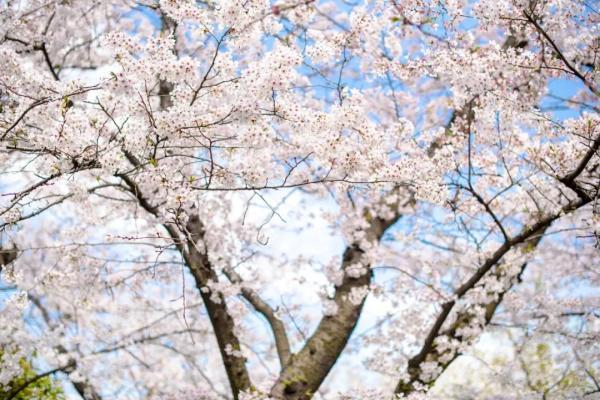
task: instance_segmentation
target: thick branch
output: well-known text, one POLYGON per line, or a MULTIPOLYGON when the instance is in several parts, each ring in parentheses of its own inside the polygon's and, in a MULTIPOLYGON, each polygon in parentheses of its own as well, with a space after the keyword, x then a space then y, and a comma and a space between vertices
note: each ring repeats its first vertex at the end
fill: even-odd
MULTIPOLYGON (((364 305, 364 299, 358 304, 351 302, 348 297, 355 290, 360 290, 368 288, 371 281, 372 273, 368 271, 359 277, 350 276, 345 273, 342 283, 337 289, 333 300, 338 308, 335 315, 323 317, 314 333, 299 352, 293 356, 281 373, 271 391, 271 396, 279 399, 294 400, 310 399, 317 390, 343 351, 357 323, 364 305)), ((369 241, 378 242, 386 230, 398 220, 399 214, 388 220, 374 217, 367 232, 369 241)), ((351 266, 359 264, 368 270, 370 266, 365 264, 363 257, 364 251, 356 244, 347 248, 344 253, 342 268, 345 272, 351 266)))
MULTIPOLYGON (((430 381, 424 381, 421 377, 421 364, 425 361, 437 362, 444 372, 460 354, 457 350, 440 350, 434 342, 441 337, 446 337, 452 341, 457 341, 461 343, 469 342, 476 338, 464 337, 458 332, 459 328, 476 323, 478 316, 473 307, 461 311, 456 315, 454 323, 448 329, 441 331, 442 326, 448 317, 456 302, 452 301, 444 304, 442 310, 430 332, 419 354, 410 359, 408 365, 409 380, 399 380, 394 393, 408 395, 416 390, 416 384, 427 386, 433 385, 437 377, 430 381)), ((497 293, 490 293, 493 299, 487 303, 480 304, 484 310, 484 325, 488 325, 505 296, 521 278, 528 264, 524 262, 520 267, 516 276, 511 278, 507 286, 497 293)), ((533 251, 537 247, 541 240, 545 231, 550 227, 551 221, 544 225, 527 240, 527 251, 533 251)), ((502 279, 506 272, 499 264, 490 275, 493 278, 502 279)))
MULTIPOLYGON (((220 294, 213 294, 205 290, 211 281, 217 282, 218 278, 208 259, 207 251, 201 250, 203 246, 204 230, 201 222, 197 216, 192 216, 186 227, 188 237, 183 241, 172 224, 162 224, 173 240, 175 245, 185 261, 188 268, 195 280, 196 285, 204 303, 215 334, 233 396, 237 400, 240 392, 251 388, 250 378, 245 365, 245 358, 236 356, 235 352, 241 350, 240 342, 235 333, 235 324, 228 310, 224 297, 220 294)), ((119 175, 126 183, 140 204, 145 210, 154 215, 158 214, 156 208, 146 199, 138 185, 128 175, 119 175)), ((128 156, 129 160, 135 164, 135 158, 128 156)))
POLYGON ((240 342, 235 333, 235 324, 229 312, 223 295, 219 293, 212 293, 207 289, 208 283, 217 281, 218 277, 211 265, 206 251, 201 248, 204 235, 204 230, 201 222, 197 216, 192 216, 187 224, 186 228, 189 234, 186 251, 183 255, 203 300, 212 324, 234 398, 237 399, 241 391, 247 390, 252 387, 249 375, 245 364, 246 360, 243 356, 239 356, 235 353, 241 350, 240 342))
MULTIPOLYGON (((265 317, 273 333, 276 347, 282 370, 289 360, 291 355, 289 340, 286 332, 284 323, 279 319, 270 305, 260 298, 256 292, 246 287, 242 287, 241 291, 243 296, 252 306, 255 310, 265 317)), ((224 272, 228 279, 234 283, 242 283, 242 279, 236 271, 231 268, 226 268, 224 272)))
MULTIPOLYGON (((525 243, 532 243, 536 246, 540 239, 540 236, 551 224, 562 216, 578 209, 589 203, 589 199, 583 199, 579 198, 565 206, 558 212, 539 220, 531 226, 525 228, 518 234, 499 247, 494 254, 483 263, 468 280, 454 291, 455 299, 461 299, 466 293, 477 285, 486 274, 496 266, 508 252, 525 243)), ((416 382, 425 383, 429 386, 436 381, 422 382, 419 377, 422 363, 426 361, 436 361, 436 355, 435 339, 446 334, 461 340, 456 334, 456 327, 452 328, 445 332, 442 331, 442 327, 449 317, 452 310, 456 304, 456 300, 452 300, 443 304, 441 311, 428 334, 419 353, 410 359, 408 363, 408 372, 410 377, 408 381, 401 380, 394 391, 399 394, 407 394, 414 391, 416 382)), ((482 304, 486 309, 486 325, 502 300, 502 295, 497 303, 482 304)), ((464 318, 471 318, 465 313, 460 321, 461 315, 457 316, 457 321, 464 323, 464 318)), ((442 366, 445 370, 448 364, 442 366)))

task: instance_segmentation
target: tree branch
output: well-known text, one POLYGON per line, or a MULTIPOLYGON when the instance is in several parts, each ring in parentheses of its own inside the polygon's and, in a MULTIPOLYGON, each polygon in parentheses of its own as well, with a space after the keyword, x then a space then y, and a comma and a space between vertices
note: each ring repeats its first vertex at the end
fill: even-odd
MULTIPOLYGON (((235 333, 235 325, 222 294, 213 294, 206 290, 210 281, 218 282, 218 277, 211 265, 206 252, 200 251, 204 233, 203 225, 198 217, 194 215, 189 220, 185 228, 187 236, 183 241, 173 225, 164 223, 163 226, 170 236, 185 262, 196 283, 197 288, 203 300, 216 337, 223 362, 234 399, 237 400, 240 392, 251 388, 251 382, 245 363, 245 358, 236 356, 233 352, 241 350, 240 342, 235 333)), ((154 216, 158 216, 157 209, 146 199, 138 185, 126 174, 117 175, 122 178, 143 208, 154 216)), ((128 159, 135 167, 140 166, 133 156, 125 152, 128 159)))
MULTIPOLYGON (((472 324, 477 320, 478 316, 473 307, 457 313, 453 325, 444 331, 440 330, 457 301, 451 301, 444 304, 440 313, 428 335, 420 352, 409 360, 408 365, 409 380, 399 380, 394 393, 406 395, 416 391, 416 385, 431 386, 441 374, 461 353, 450 349, 440 350, 434 342, 441 337, 446 337, 454 341, 462 343, 470 341, 475 338, 467 338, 458 332, 459 328, 472 324), (425 381, 420 376, 422 371, 421 364, 426 361, 437 362, 442 370, 432 381, 425 381)), ((490 293, 494 300, 480 305, 484 308, 484 325, 488 325, 504 297, 521 278, 528 264, 525 262, 520 266, 519 271, 515 277, 511 278, 509 284, 498 293, 490 293)), ((544 233, 552 223, 548 223, 543 225, 526 240, 529 252, 534 250, 540 242, 544 233)), ((499 265, 489 276, 501 279, 507 272, 499 265)), ((458 290, 455 297, 460 298, 464 295, 458 295, 458 290)))
MULTIPOLYGON (((276 316, 275 312, 270 305, 260 298, 260 296, 253 290, 243 286, 241 290, 243 298, 249 302, 255 310, 265 317, 273 333, 276 347, 281 367, 283 369, 288 362, 291 356, 290 344, 283 321, 276 316)), ((242 279, 236 271, 229 267, 224 269, 224 273, 231 282, 239 284, 243 283, 242 279)))
POLYGON ((526 18, 535 28, 546 40, 551 45, 554 50, 556 54, 563 62, 569 71, 583 82, 585 86, 589 88, 597 97, 600 93, 593 83, 586 79, 569 61, 564 55, 552 38, 548 34, 539 24, 536 20, 533 15, 523 10, 523 14, 526 18))
MULTIPOLYGON (((338 308, 334 316, 323 316, 316 330, 298 353, 293 355, 291 359, 281 373, 271 390, 271 396, 288 400, 301 400, 310 399, 318 389, 341 354, 347 343, 357 323, 364 305, 365 297, 358 305, 352 302, 347 298, 356 289, 368 289, 373 275, 363 257, 364 251, 357 243, 346 248, 343 256, 342 269, 345 273, 342 283, 336 290, 333 300, 338 308), (358 277, 350 276, 347 272, 348 267, 359 264, 368 269, 366 273, 358 277)), ((386 230, 398 220, 401 215, 397 214, 389 219, 373 218, 367 232, 368 241, 378 242, 386 230)))
POLYGON ((209 282, 218 282, 218 277, 211 265, 206 251, 202 251, 199 245, 204 237, 204 229, 201 222, 197 216, 192 216, 185 227, 189 234, 187 241, 187 248, 183 255, 187 265, 195 280, 198 289, 203 300, 212 324, 234 398, 237 400, 240 393, 252 387, 248 371, 245 364, 246 359, 236 354, 241 348, 240 342, 235 333, 235 325, 233 319, 229 313, 224 296, 220 293, 211 293, 208 289, 209 282))

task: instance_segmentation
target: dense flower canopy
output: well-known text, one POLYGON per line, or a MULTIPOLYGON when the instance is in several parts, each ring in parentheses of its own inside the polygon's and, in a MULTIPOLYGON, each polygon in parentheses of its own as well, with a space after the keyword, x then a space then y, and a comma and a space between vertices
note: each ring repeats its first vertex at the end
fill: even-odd
POLYGON ((88 399, 324 399, 449 398, 457 383, 456 365, 481 352, 491 353, 510 337, 512 355, 490 366, 495 380, 486 389, 462 385, 477 398, 575 398, 600 394, 600 76, 600 10, 585 0, 354 0, 206 0, 0 0, 0 396, 16 399, 22 389, 9 385, 31 361, 42 379, 52 375, 65 386, 64 395, 88 399))

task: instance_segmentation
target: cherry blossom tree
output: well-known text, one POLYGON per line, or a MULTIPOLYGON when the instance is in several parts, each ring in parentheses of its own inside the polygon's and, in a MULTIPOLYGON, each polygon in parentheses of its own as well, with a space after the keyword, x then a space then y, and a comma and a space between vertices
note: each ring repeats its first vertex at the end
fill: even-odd
POLYGON ((600 394, 600 127, 599 106, 600 9, 586 0, 367 0, 203 1, 181 0, 4 0, 0 2, 0 284, 0 390, 7 399, 17 398, 30 382, 51 376, 65 384, 65 395, 87 399, 189 399, 432 398, 458 362, 490 349, 489 338, 510 335, 516 356, 494 369, 505 398, 575 398, 600 394), (16 389, 10 383, 23 374, 24 359, 39 373, 16 389), (523 356, 540 359, 537 367, 525 365, 523 356))

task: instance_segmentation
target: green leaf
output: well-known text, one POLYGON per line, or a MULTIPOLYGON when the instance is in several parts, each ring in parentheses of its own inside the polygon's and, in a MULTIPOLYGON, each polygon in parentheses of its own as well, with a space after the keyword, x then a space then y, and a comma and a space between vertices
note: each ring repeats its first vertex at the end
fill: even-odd
MULTIPOLYGON (((66 400, 62 388, 56 383, 52 377, 47 376, 38 379, 28 385, 12 398, 15 400, 66 400)), ((22 370, 22 374, 16 377, 6 385, 0 387, 0 399, 8 398, 12 393, 13 390, 18 390, 29 381, 37 377, 39 372, 35 370, 29 361, 23 358, 19 362, 20 366, 22 370)), ((0 349, 0 372, 2 369, 2 349, 0 349)))

